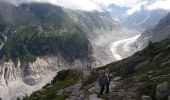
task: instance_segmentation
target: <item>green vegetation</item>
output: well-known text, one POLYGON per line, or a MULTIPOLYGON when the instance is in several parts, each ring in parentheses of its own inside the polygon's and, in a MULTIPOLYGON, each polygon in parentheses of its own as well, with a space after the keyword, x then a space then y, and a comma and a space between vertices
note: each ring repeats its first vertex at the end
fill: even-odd
POLYGON ((8 39, 2 49, 4 55, 7 59, 11 59, 15 62, 17 62, 19 60, 22 62, 26 62, 26 63, 35 61, 37 56, 54 55, 60 55, 66 59, 68 61, 72 61, 75 59, 86 59, 88 54, 90 53, 89 42, 88 40, 83 34, 80 30, 73 28, 60 28, 53 26, 49 26, 43 25, 45 26, 24 26, 12 27, 11 29, 8 33, 8 39))
POLYGON ((79 77, 79 72, 75 70, 64 70, 59 72, 58 73, 58 74, 53 80, 51 83, 52 84, 49 84, 43 87, 43 89, 39 91, 35 92, 29 97, 25 98, 25 100, 65 100, 67 97, 68 99, 69 93, 67 93, 67 92, 61 95, 57 95, 57 94, 60 90, 68 87, 75 84, 78 81, 79 77))
POLYGON ((148 81, 148 82, 143 85, 143 86, 138 89, 138 92, 141 98, 142 95, 147 95, 151 96, 153 100, 155 100, 156 90, 156 83, 151 81, 148 81))
POLYGON ((99 74, 97 71, 93 70, 91 73, 84 81, 81 88, 84 89, 84 88, 88 88, 92 85, 93 85, 94 82, 97 81, 99 74))

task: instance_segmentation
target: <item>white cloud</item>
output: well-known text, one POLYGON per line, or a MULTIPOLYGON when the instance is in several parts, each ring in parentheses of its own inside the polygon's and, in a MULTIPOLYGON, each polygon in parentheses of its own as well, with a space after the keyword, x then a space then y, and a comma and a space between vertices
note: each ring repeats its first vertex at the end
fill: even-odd
POLYGON ((149 6, 148 7, 149 10, 161 9, 170 10, 170 0, 157 0, 156 3, 153 4, 149 6))
POLYGON ((74 9, 89 10, 100 10, 104 7, 109 5, 113 3, 120 6, 131 6, 135 4, 137 0, 37 0, 40 1, 49 2, 53 4, 55 4, 68 8, 74 9))
POLYGON ((32 1, 41 2, 46 2, 62 6, 68 8, 74 9, 89 10, 101 10, 101 7, 104 7, 112 3, 113 3, 120 6, 131 6, 138 0, 0 0, 1 1, 8 1, 10 3, 15 3, 30 2, 34 2, 32 1))
POLYGON ((103 4, 108 5, 112 3, 113 3, 120 6, 125 6, 130 7, 134 5, 138 0, 93 0, 95 1, 103 4))
POLYGON ((152 10, 159 9, 170 10, 170 5, 169 7, 170 1, 170 0, 156 0, 155 2, 151 2, 146 0, 147 1, 141 1, 134 5, 131 9, 126 12, 130 15, 137 11, 140 11, 142 6, 146 9, 144 10, 152 10))
POLYGON ((137 11, 140 11, 141 10, 141 6, 147 4, 147 1, 143 1, 143 2, 138 3, 131 8, 131 9, 127 11, 128 15, 130 15, 137 11))
POLYGON ((80 0, 82 1, 78 0, 49 0, 46 2, 51 2, 49 3, 60 5, 60 6, 72 9, 88 10, 100 10, 101 9, 99 5, 94 2, 93 2, 89 0, 80 0))

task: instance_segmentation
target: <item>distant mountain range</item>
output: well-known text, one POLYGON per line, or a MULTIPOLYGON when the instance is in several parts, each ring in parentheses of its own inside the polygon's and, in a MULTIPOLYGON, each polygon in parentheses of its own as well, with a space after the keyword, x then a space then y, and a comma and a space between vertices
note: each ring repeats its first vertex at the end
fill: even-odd
POLYGON ((161 8, 155 9, 150 9, 148 8, 156 2, 156 0, 142 0, 138 1, 133 7, 121 7, 113 4, 107 7, 108 11, 112 14, 112 17, 119 21, 123 26, 133 29, 143 30, 149 28, 147 27, 151 27, 157 24, 161 18, 165 17, 168 13, 169 11, 165 9, 159 9, 161 8))
POLYGON ((140 47, 144 48, 142 47, 148 46, 146 45, 150 42, 148 41, 157 42, 158 42, 167 38, 170 38, 170 12, 168 15, 161 19, 157 25, 156 26, 146 30, 147 31, 144 31, 137 41, 137 43, 140 47))

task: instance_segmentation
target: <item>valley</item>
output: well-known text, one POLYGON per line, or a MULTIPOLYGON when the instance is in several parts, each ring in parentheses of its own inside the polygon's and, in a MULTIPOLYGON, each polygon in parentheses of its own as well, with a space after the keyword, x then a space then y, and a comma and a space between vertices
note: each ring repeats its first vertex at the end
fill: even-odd
POLYGON ((159 7, 151 9, 151 7, 161 1, 153 0, 140 0, 134 3, 133 6, 121 6, 114 3, 104 7, 94 1, 92 3, 102 8, 88 11, 80 9, 76 4, 70 8, 64 7, 56 2, 42 1, 37 2, 33 1, 14 1, 12 2, 0 0, 0 100, 81 100, 168 100, 170 91, 169 86, 169 77, 170 45, 170 15, 169 10, 159 7), (108 70, 110 73, 112 78, 110 81, 110 93, 104 94, 99 97, 97 96, 100 89, 98 82, 98 80, 103 70, 108 70))

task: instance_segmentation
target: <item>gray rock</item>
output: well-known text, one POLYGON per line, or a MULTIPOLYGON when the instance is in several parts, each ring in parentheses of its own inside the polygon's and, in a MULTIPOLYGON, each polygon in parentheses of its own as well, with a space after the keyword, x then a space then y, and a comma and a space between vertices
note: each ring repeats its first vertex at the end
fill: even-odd
POLYGON ((69 96, 71 97, 66 99, 67 100, 78 100, 79 97, 73 96, 69 96))
POLYGON ((57 91, 57 95, 61 95, 65 92, 64 91, 62 88, 58 93, 57 91))
POLYGON ((42 92, 45 92, 47 90, 45 89, 42 89, 38 91, 42 92))
POLYGON ((162 61, 161 59, 161 63, 166 62, 170 59, 170 55, 164 58, 163 59, 162 61))
POLYGON ((168 96, 168 100, 170 100, 170 96, 168 96))
POLYGON ((89 100, 104 100, 102 99, 97 97, 97 94, 93 94, 89 96, 89 100))
POLYGON ((161 64, 161 68, 162 67, 170 66, 170 61, 166 62, 165 62, 161 64))
POLYGON ((113 91, 114 90, 116 86, 114 82, 112 80, 110 83, 109 89, 110 87, 110 91, 113 91))
POLYGON ((54 85, 51 85, 47 86, 47 88, 52 88, 53 86, 54 85))
POLYGON ((140 69, 145 69, 146 68, 148 63, 150 63, 150 61, 145 61, 145 62, 138 64, 140 65, 135 66, 135 71, 142 70, 140 69))
POLYGON ((151 100, 153 99, 149 96, 143 95, 141 98, 141 100, 151 100))
POLYGON ((89 93, 91 94, 96 92, 96 91, 95 87, 91 87, 93 88, 88 89, 89 93))
POLYGON ((156 93, 156 99, 159 100, 164 98, 168 96, 170 92, 170 88, 169 87, 168 82, 163 82, 165 83, 162 83, 158 85, 157 84, 156 93))
POLYGON ((110 91, 116 92, 123 88, 123 87, 122 83, 118 83, 118 81, 113 88, 109 88, 112 90, 110 91))
POLYGON ((153 74, 155 72, 153 71, 149 71, 148 74, 153 74))
POLYGON ((81 94, 78 98, 78 100, 85 100, 84 96, 82 95, 81 94))
POLYGON ((161 54, 156 55, 153 60, 153 61, 157 61, 163 54, 164 53, 159 53, 161 54))
POLYGON ((122 77, 118 77, 120 76, 116 77, 112 80, 117 81, 122 79, 122 77))

